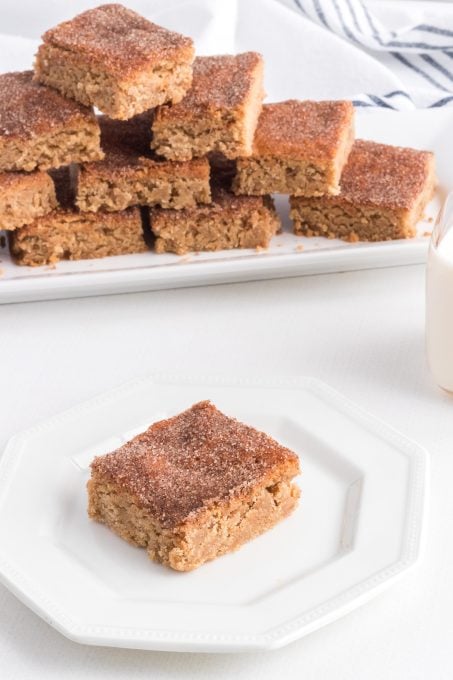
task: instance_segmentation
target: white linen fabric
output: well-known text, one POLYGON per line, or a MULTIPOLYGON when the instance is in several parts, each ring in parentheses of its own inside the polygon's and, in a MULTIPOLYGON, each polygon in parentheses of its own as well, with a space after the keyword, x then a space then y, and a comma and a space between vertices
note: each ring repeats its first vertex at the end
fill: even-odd
POLYGON ((372 91, 356 97, 354 103, 363 106, 377 106, 389 108, 438 107, 453 103, 453 15, 451 8, 426 1, 422 4, 412 2, 368 3, 361 0, 294 0, 295 5, 305 15, 328 31, 333 32, 358 47, 366 50, 388 67, 401 80, 401 87, 388 92, 372 91), (392 27, 396 18, 397 26, 392 27))

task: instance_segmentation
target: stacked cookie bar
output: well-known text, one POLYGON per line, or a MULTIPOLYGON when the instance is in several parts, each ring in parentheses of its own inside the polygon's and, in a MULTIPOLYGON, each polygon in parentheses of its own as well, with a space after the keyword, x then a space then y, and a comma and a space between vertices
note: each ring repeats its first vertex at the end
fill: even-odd
POLYGON ((258 195, 277 192, 290 195, 290 214, 296 235, 338 238, 350 241, 377 241, 413 237, 416 233, 416 226, 433 194, 435 186, 434 156, 430 152, 391 146, 364 140, 354 140, 353 119, 353 106, 348 102, 285 101, 280 103, 264 105, 256 130, 252 155, 237 160, 237 170, 233 183, 234 191, 243 194, 258 195))
POLYGON ((181 211, 167 210, 157 207, 151 209, 151 227, 156 238, 155 247, 157 252, 173 252, 182 254, 190 250, 216 250, 232 248, 266 248, 274 234, 280 229, 280 222, 268 191, 262 196, 235 195, 231 187, 235 169, 235 159, 252 153, 254 135, 264 98, 263 79, 263 63, 260 55, 251 52, 232 56, 199 57, 195 59, 192 86, 185 98, 177 105, 158 107, 154 117, 152 127, 152 146, 158 154, 176 162, 203 157, 209 157, 211 174, 211 201, 208 205, 186 208, 181 211))
POLYGON ((9 171, 0 180, 9 189, 2 196, 6 206, 0 205, 0 226, 9 231, 11 252, 19 264, 37 265, 55 262, 63 258, 76 259, 147 251, 140 206, 156 202, 173 207, 191 205, 198 200, 210 200, 208 161, 171 165, 154 160, 150 147, 150 108, 162 103, 179 101, 190 87, 194 52, 192 40, 157 26, 119 5, 105 5, 80 15, 47 32, 38 51, 34 73, 0 75, 0 169, 9 171), (109 115, 95 116, 93 105, 109 115), (39 187, 41 193, 33 192, 29 187, 39 187))
POLYGON ((266 248, 281 226, 270 194, 289 194, 295 234, 374 240, 411 236, 434 187, 434 165, 432 154, 354 140, 354 110, 350 101, 289 101, 264 105, 263 60, 257 53, 195 58, 192 40, 158 26, 122 6, 111 3, 85 12, 45 33, 32 71, 0 75, 0 228, 9 232, 11 253, 19 265, 44 265, 63 259, 91 258, 146 251, 184 253, 190 250, 216 250, 230 248, 266 248))
POLYGON ((33 80, 32 71, 0 75, 0 229, 15 230, 48 213, 57 206, 54 184, 45 170, 70 163, 96 160, 104 157, 100 145, 100 130, 92 110, 59 95, 56 91, 43 87, 33 80))
POLYGON ((377 241, 408 238, 416 235, 416 226, 433 194, 436 181, 433 153, 381 144, 364 140, 356 140, 343 170, 341 181, 341 192, 337 195, 326 195, 319 198, 297 195, 290 196, 290 212, 296 234, 306 236, 325 236, 331 238, 340 238, 351 242, 360 241, 377 241))

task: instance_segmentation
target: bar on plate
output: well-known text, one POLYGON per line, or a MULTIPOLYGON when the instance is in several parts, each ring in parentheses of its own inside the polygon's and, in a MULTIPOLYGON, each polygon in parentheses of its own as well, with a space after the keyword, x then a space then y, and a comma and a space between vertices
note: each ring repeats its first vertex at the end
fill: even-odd
POLYGON ((259 195, 276 193, 313 196, 338 193, 340 176, 354 141, 354 109, 352 103, 347 101, 307 101, 290 100, 273 104, 264 104, 257 126, 251 156, 237 159, 237 173, 232 187, 237 194, 259 195))
POLYGON ((35 73, 39 81, 58 90, 65 96, 95 107, 112 118, 127 119, 165 102, 179 102, 191 85, 194 49, 192 40, 150 22, 133 11, 118 4, 106 4, 79 14, 71 20, 60 24, 45 33, 35 61, 35 73))
POLYGON ((32 223, 9 234, 10 248, 13 259, 20 265, 37 266, 56 263, 61 260, 74 260, 100 258, 111 256, 144 252, 148 249, 144 236, 140 211, 139 207, 133 207, 117 212, 107 212, 103 211, 95 213, 81 212, 74 207, 74 189, 69 168, 64 167, 53 173, 57 191, 58 207, 46 215, 35 219, 32 223))
POLYGON ((127 121, 112 120, 104 116, 99 117, 101 132, 101 144, 106 156, 103 160, 92 163, 86 163, 81 166, 78 179, 77 204, 82 211, 109 211, 122 210, 133 205, 158 205, 165 208, 180 209, 210 202, 210 172, 208 160, 204 158, 183 162, 171 162, 157 156, 150 150, 152 111, 138 115, 127 121))
POLYGON ((151 228, 155 238, 155 249, 157 253, 170 252, 183 255, 189 251, 215 251, 224 249, 247 248, 268 248, 271 238, 280 230, 280 220, 271 197, 267 196, 236 196, 226 188, 214 184, 212 188, 212 203, 182 210, 164 210, 157 208, 150 208, 151 228))
POLYGON ((100 130, 92 109, 66 99, 57 92, 34 81, 32 71, 5 73, 0 76, 0 171, 31 171, 37 169, 43 170, 54 168, 74 162, 94 161, 103 157, 100 145, 100 130))
POLYGON ((153 140, 152 145, 156 152, 170 160, 188 160, 194 157, 203 156, 212 151, 222 152, 228 159, 251 154, 253 137, 261 107, 264 94, 263 85, 263 61, 261 55, 253 52, 247 52, 241 54, 204 57, 197 57, 194 62, 192 87, 182 101, 175 105, 158 107, 153 124, 153 140))
POLYGON ((30 173, 14 172, 0 172, 0 230, 12 231, 20 228, 49 213, 57 204, 54 185, 49 175, 43 171, 35 171, 30 173))
POLYGON ((290 196, 290 214, 296 234, 306 236, 322 236, 350 241, 379 241, 415 237, 417 222, 423 217, 424 211, 433 194, 436 182, 434 156, 432 152, 381 144, 364 140, 356 140, 341 178, 341 191, 338 195, 317 197, 290 196))
POLYGON ((91 466, 91 478, 88 483, 89 506, 88 513, 91 518, 105 524, 118 535, 133 545, 145 548, 150 559, 180 571, 188 571, 237 548, 269 529, 292 512, 297 504, 300 492, 292 480, 300 472, 298 456, 267 435, 224 414, 208 401, 202 401, 174 417, 154 423, 150 428, 115 451, 95 458, 91 466))

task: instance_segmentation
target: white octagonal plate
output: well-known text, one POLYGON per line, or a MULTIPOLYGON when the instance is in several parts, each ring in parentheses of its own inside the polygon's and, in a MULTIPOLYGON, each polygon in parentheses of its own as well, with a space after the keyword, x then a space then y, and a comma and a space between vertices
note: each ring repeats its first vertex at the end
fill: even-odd
POLYGON ((160 650, 191 651, 240 651, 280 647, 334 620, 370 598, 412 566, 419 555, 425 504, 427 457, 425 451, 314 379, 264 380, 236 380, 156 376, 121 387, 59 415, 11 439, 0 464, 0 578, 29 607, 69 638, 83 643, 160 650), (211 399, 221 410, 265 431, 300 454, 302 469, 300 507, 290 518, 237 551, 185 574, 151 563, 143 550, 129 546, 106 528, 87 519, 85 485, 91 458, 113 449, 155 420, 174 414, 201 399, 211 399))

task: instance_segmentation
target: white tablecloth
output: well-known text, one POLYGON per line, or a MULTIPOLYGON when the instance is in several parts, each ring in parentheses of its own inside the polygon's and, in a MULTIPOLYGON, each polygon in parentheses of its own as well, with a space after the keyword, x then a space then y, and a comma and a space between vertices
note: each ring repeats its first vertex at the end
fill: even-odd
POLYGON ((431 508, 426 553, 418 566, 391 589, 352 614, 290 646, 274 652, 249 655, 227 656, 154 653, 84 647, 66 640, 0 587, 0 676, 2 680, 137 679, 259 679, 374 680, 451 680, 453 664, 453 590, 450 582, 453 571, 453 493, 453 400, 433 385, 424 363, 424 274, 422 266, 162 292, 65 301, 4 306, 0 310, 0 349, 2 357, 0 404, 0 444, 17 431, 123 381, 157 370, 246 375, 313 375, 324 380, 429 449, 432 461, 431 508))

